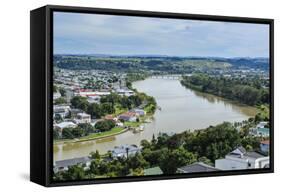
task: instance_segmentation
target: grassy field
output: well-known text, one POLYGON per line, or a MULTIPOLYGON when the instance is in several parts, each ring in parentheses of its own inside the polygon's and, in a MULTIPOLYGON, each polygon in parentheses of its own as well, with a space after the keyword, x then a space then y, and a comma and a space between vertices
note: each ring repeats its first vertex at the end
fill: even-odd
POLYGON ((123 132, 127 131, 127 129, 120 127, 115 127, 113 128, 109 131, 107 131, 99 133, 94 133, 87 136, 82 137, 74 139, 60 140, 58 142, 58 140, 54 142, 54 144, 71 143, 75 142, 79 142, 91 140, 95 140, 96 139, 109 137, 123 132))
POLYGON ((125 129, 121 127, 115 127, 113 128, 109 131, 107 131, 99 133, 94 133, 84 137, 79 138, 79 141, 89 140, 101 138, 106 136, 110 136, 111 135, 116 134, 123 131, 125 129))

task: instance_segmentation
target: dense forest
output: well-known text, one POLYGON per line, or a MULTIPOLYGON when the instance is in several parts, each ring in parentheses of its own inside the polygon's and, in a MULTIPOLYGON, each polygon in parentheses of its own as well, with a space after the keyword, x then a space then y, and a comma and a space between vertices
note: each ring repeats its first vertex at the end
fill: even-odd
POLYGON ((219 76, 221 77, 213 77, 203 74, 196 74, 191 76, 184 76, 181 82, 184 86, 195 90, 212 94, 240 102, 245 104, 255 106, 253 105, 269 104, 269 100, 270 98, 269 93, 269 89, 264 87, 265 81, 258 78, 248 79, 250 78, 234 78, 219 76))

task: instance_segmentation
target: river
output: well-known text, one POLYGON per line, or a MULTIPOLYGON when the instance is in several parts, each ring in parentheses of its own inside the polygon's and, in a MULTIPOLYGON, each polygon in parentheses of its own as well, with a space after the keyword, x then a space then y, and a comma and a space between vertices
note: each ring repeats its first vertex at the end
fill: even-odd
POLYGON ((253 107, 237 104, 216 96, 208 94, 197 92, 186 88, 180 84, 179 80, 163 79, 155 79, 149 78, 145 80, 134 82, 133 87, 142 92, 154 97, 161 108, 162 109, 155 112, 153 122, 144 124, 144 131, 138 133, 134 133, 130 131, 108 138, 99 140, 73 143, 63 144, 59 144, 54 147, 54 160, 60 160, 84 156, 86 156, 91 152, 97 150, 101 153, 105 153, 116 146, 124 144, 134 144, 139 145, 141 140, 146 139, 151 140, 153 134, 157 135, 159 132, 174 133, 178 133, 187 130, 192 130, 205 128, 211 125, 215 125, 225 121, 236 122, 248 119, 256 114, 256 109, 253 107))

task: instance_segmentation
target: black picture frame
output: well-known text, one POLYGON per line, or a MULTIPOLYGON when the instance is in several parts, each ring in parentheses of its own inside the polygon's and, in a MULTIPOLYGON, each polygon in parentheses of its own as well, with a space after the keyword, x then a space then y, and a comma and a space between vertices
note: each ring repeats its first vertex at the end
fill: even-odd
POLYGON ((48 5, 34 10, 30 12, 30 65, 30 124, 30 180, 41 185, 51 187, 55 186, 78 185, 87 184, 110 183, 140 181, 155 180, 189 178, 218 176, 239 175, 265 173, 274 173, 274 19, 253 18, 207 15, 187 14, 179 13, 157 12, 130 10, 78 7, 48 5), (270 24, 270 104, 270 157, 270 168, 229 171, 208 172, 172 175, 130 177, 88 180, 59 182, 52 182, 53 157, 52 134, 52 105, 53 101, 52 92, 52 73, 53 41, 53 11, 73 12, 80 13, 91 13, 102 14, 147 17, 186 19, 213 21, 235 22, 244 23, 270 24))

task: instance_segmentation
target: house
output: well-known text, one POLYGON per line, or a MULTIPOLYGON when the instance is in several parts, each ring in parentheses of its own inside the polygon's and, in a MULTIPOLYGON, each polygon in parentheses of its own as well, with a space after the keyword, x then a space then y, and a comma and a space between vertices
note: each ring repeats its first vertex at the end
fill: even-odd
POLYGON ((58 92, 54 92, 53 95, 53 100, 55 100, 61 97, 61 94, 58 92))
POLYGON ((126 89, 118 89, 116 90, 117 94, 125 96, 129 96, 134 95, 134 92, 132 90, 126 89))
POLYGON ((220 170, 216 168, 206 164, 202 162, 197 162, 195 163, 181 167, 177 169, 177 173, 188 173, 205 172, 209 172, 218 171, 220 170))
POLYGON ((74 95, 77 96, 87 97, 94 96, 101 96, 108 95, 112 94, 108 91, 98 91, 94 92, 96 91, 86 90, 81 89, 79 90, 77 91, 79 92, 75 92, 74 95))
POLYGON ((119 120, 117 119, 119 118, 113 117, 113 115, 107 115, 103 118, 106 120, 110 120, 115 122, 119 120))
POLYGON ((128 112, 124 113, 118 116, 118 119, 121 120, 125 121, 136 122, 137 118, 137 114, 134 112, 128 112))
POLYGON ((78 113, 76 119, 74 119, 75 123, 79 124, 86 123, 91 123, 91 115, 84 113, 78 113))
POLYGON ((269 137, 270 133, 270 130, 268 126, 268 122, 264 121, 260 122, 259 123, 256 127, 250 129, 250 134, 254 136, 256 136, 269 137))
POLYGON ((160 168, 160 167, 157 166, 157 167, 150 168, 146 169, 144 169, 144 174, 145 176, 152 175, 159 175, 163 174, 163 172, 160 168))
POLYGON ((93 96, 88 96, 87 101, 90 103, 100 103, 101 96, 97 95, 91 95, 93 96))
POLYGON ((114 158, 116 158, 121 157, 121 158, 129 156, 134 155, 141 150, 140 149, 140 148, 135 145, 120 145, 122 146, 114 147, 113 151, 112 149, 111 151, 113 159, 114 158))
POLYGON ((83 166, 85 170, 89 169, 91 163, 91 159, 88 157, 78 157, 80 158, 67 159, 65 160, 55 161, 54 166, 54 172, 56 173, 60 171, 67 171, 70 166, 79 165, 79 166, 83 166))
POLYGON ((68 114, 69 116, 70 110, 70 106, 68 105, 54 105, 53 109, 54 117, 55 115, 59 115, 63 118, 65 118, 68 114))
POLYGON ((72 122, 70 122, 64 121, 66 122, 62 122, 60 123, 55 125, 55 128, 59 128, 61 131, 66 128, 74 128, 78 126, 72 122))
POLYGON ((265 141, 261 141, 260 144, 260 150, 263 152, 268 153, 269 152, 270 142, 269 140, 263 140, 265 141))
POLYGON ((79 113, 83 113, 84 111, 80 109, 70 109, 71 116, 74 118, 76 118, 79 113))
POLYGON ((262 168, 269 167, 269 157, 257 152, 248 152, 242 147, 238 147, 238 148, 227 154, 224 159, 219 159, 215 160, 215 168, 223 170, 232 170, 249 169, 262 168))
POLYGON ((132 112, 133 112, 139 115, 139 116, 143 116, 147 113, 142 109, 136 108, 129 111, 132 112))

